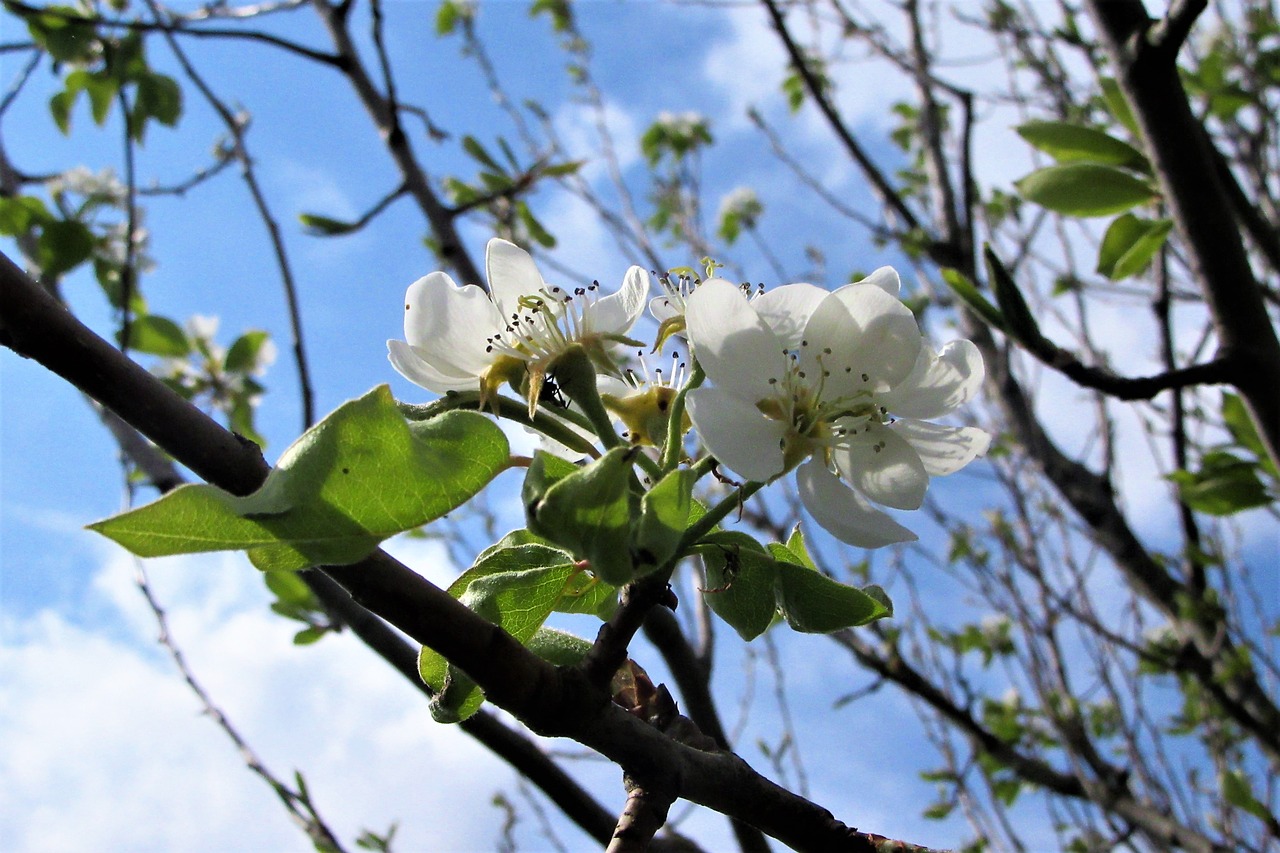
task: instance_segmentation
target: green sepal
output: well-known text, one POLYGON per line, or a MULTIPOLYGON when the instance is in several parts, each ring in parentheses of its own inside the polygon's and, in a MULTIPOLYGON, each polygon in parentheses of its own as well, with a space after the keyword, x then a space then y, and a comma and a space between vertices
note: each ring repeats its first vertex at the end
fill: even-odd
POLYGON ((150 504, 88 526, 143 557, 222 550, 246 550, 253 564, 264 570, 296 570, 318 565, 356 563, 390 536, 434 520, 469 500, 509 464, 507 438, 495 424, 477 413, 454 411, 423 422, 407 423, 399 413, 387 385, 341 406, 287 448, 259 491, 239 498, 210 485, 184 485, 150 504))

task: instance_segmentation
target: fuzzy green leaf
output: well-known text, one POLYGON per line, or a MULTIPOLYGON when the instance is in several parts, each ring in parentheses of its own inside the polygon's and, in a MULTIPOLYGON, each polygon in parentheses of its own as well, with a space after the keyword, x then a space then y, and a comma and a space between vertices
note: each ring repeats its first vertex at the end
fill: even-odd
POLYGON ((778 608, 794 630, 807 633, 828 633, 845 628, 862 625, 892 615, 892 608, 883 590, 878 587, 868 587, 865 591, 842 584, 820 573, 789 562, 777 561, 776 590, 778 608))
POLYGON ((307 432, 286 450, 260 490, 247 497, 236 497, 210 485, 184 485, 151 504, 89 526, 142 557, 221 550, 247 550, 253 563, 263 570, 295 570, 317 565, 356 563, 388 537, 438 518, 471 498, 507 465, 509 451, 506 438, 495 424, 477 413, 454 411, 426 421, 407 423, 399 413, 387 386, 380 386, 362 397, 344 404, 307 432))
MULTIPOLYGON (((560 549, 532 543, 507 548, 487 549, 472 567, 450 586, 449 593, 475 612, 506 631, 521 644, 528 644, 536 635, 549 615, 554 611, 571 579, 580 572, 570 556, 560 549)), ((473 681, 432 649, 423 646, 419 656, 419 672, 425 683, 438 692, 429 705, 433 716, 439 722, 458 722, 472 715, 483 703, 483 695, 473 681)))
POLYGON ((710 546, 702 549, 706 578, 704 598, 710 608, 746 641, 750 641, 764 632, 773 621, 777 608, 774 590, 777 564, 751 536, 735 531, 712 533, 703 540, 710 546))
POLYGON ((669 472, 641 498, 641 509, 634 536, 634 549, 638 565, 648 568, 656 568, 673 556, 689 524, 689 516, 692 506, 692 489, 697 477, 691 469, 685 468, 669 472))
MULTIPOLYGON (((526 502, 530 530, 588 560, 593 573, 608 583, 620 586, 630 581, 634 575, 630 550, 630 527, 631 515, 629 489, 632 465, 637 449, 620 447, 555 482, 531 505, 526 502)), ((532 465, 529 476, 534 474, 532 465)))

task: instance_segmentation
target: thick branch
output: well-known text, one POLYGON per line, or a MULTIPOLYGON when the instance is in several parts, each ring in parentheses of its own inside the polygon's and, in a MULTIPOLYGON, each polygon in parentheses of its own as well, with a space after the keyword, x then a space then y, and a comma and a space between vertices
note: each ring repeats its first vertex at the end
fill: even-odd
POLYGON ((1280 462, 1280 345, 1238 229, 1230 198, 1214 166, 1215 158, 1205 131, 1192 112, 1176 66, 1181 31, 1190 25, 1203 1, 1176 3, 1167 26, 1154 28, 1140 0, 1089 0, 1088 6, 1116 72, 1117 80, 1140 126, 1146 150, 1178 230, 1187 247, 1190 264, 1213 316, 1222 357, 1235 361, 1231 381, 1239 390, 1274 461, 1280 462))

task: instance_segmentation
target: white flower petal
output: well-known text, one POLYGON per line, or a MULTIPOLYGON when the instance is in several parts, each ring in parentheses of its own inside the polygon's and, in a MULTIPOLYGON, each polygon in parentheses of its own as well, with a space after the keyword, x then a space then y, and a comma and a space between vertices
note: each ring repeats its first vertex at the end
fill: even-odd
POLYGON ((884 266, 877 269, 855 284, 874 285, 896 299, 899 298, 901 287, 899 275, 892 266, 884 266))
POLYGON ((904 438, 918 453, 926 471, 931 476, 942 476, 955 472, 986 452, 991 442, 991 436, 985 431, 975 427, 958 427, 941 425, 912 419, 900 419, 895 421, 890 429, 904 438))
POLYGON ((911 373, 896 387, 878 397, 878 401, 896 415, 919 419, 930 419, 940 417, 953 411, 973 397, 982 383, 985 372, 982 357, 976 345, 967 340, 956 340, 947 344, 940 353, 934 353, 930 347, 924 346, 911 373))
POLYGON ((388 340, 389 359, 394 368, 409 381, 436 393, 444 393, 451 390, 473 390, 479 388, 479 381, 477 375, 462 376, 445 374, 423 359, 413 347, 403 341, 388 340))
POLYGON ((493 359, 485 350, 487 339, 502 329, 504 321, 497 309, 481 288, 471 285, 459 288, 448 275, 442 272, 434 272, 411 284, 406 293, 404 329, 406 341, 428 362, 444 373, 478 375, 493 359))
POLYGON ((842 477, 874 502, 897 509, 917 510, 923 501, 929 478, 920 456, 907 440, 882 424, 872 423, 864 426, 857 436, 850 435, 832 451, 832 458, 842 477))
POLYGON ((800 498, 807 510, 819 524, 839 540, 852 545, 867 548, 875 548, 902 542, 915 541, 918 537, 883 512, 871 506, 818 461, 811 460, 798 468, 796 476, 800 498))
POLYGON ((669 295, 665 294, 652 299, 649 304, 650 313, 659 323, 676 316, 683 314, 684 310, 683 299, 678 302, 669 295))
POLYGON ((785 377, 788 363, 776 336, 750 305, 742 292, 735 286, 720 280, 709 280, 698 287, 686 302, 687 339, 692 343, 695 356, 709 378, 722 390, 749 404, 776 396, 776 389, 785 377))
POLYGON ((893 387, 911 372, 923 343, 915 318, 903 304, 878 287, 856 284, 840 288, 821 302, 810 318, 805 330, 800 359, 801 369, 811 376, 826 374, 824 398, 851 396, 860 392, 879 392, 893 387))
POLYGON ((711 454, 722 464, 748 480, 767 482, 782 472, 784 467, 782 443, 787 431, 787 424, 766 418, 755 406, 717 388, 703 387, 690 391, 686 399, 689 414, 703 443, 711 454))
POLYGON ((799 347, 807 323, 817 306, 830 294, 826 290, 808 283, 796 283, 775 288, 751 300, 751 305, 764 322, 771 328, 784 348, 793 349, 799 347))
POLYGON ((638 266, 631 266, 627 272, 619 290, 583 309, 588 328, 597 333, 627 334, 645 308, 645 299, 649 290, 649 280, 646 271, 638 266))
POLYGON ((486 246, 486 274, 493 301, 503 316, 507 317, 518 310, 519 299, 523 296, 536 294, 547 286, 529 253, 512 243, 498 238, 492 238, 486 246))

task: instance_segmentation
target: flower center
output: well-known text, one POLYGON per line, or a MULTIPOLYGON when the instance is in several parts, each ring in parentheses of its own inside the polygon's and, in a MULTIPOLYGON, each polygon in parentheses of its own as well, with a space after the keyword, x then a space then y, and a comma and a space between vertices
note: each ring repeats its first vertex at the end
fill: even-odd
POLYGON ((591 285, 570 290, 556 286, 519 297, 518 310, 512 313, 504 330, 486 339, 486 352, 525 361, 548 362, 564 352, 572 344, 590 342, 593 337, 590 319, 590 310, 599 298, 599 281, 593 281, 591 285))
POLYGON ((872 427, 890 421, 887 409, 876 404, 872 394, 872 376, 853 365, 840 363, 830 346, 810 355, 810 342, 803 339, 798 350, 783 350, 787 360, 787 369, 781 379, 770 378, 774 395, 758 402, 757 406, 767 417, 787 423, 790 429, 783 441, 784 458, 789 469, 818 450, 828 454, 833 447, 872 427), (843 390, 833 390, 832 384, 843 390))

